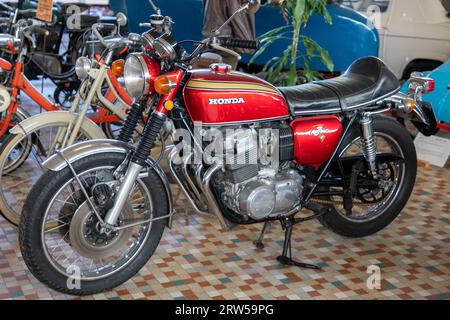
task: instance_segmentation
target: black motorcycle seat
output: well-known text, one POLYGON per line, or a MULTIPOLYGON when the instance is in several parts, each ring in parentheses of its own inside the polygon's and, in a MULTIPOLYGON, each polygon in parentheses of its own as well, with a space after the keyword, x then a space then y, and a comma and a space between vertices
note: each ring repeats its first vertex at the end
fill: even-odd
POLYGON ((299 116, 331 114, 346 112, 372 105, 399 91, 400 89, 400 83, 393 73, 383 61, 375 57, 365 57, 354 62, 343 75, 333 79, 314 82, 302 85, 278 88, 282 93, 288 103, 293 116, 299 116))

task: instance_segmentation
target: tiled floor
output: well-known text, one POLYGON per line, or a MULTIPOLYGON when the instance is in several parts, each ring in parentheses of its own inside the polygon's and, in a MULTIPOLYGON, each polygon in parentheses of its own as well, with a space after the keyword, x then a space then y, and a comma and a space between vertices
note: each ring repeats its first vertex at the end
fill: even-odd
MULTIPOLYGON (((302 260, 320 263, 324 270, 314 271, 282 267, 275 259, 281 251, 283 235, 278 224, 273 225, 267 237, 265 250, 256 250, 252 242, 259 236, 259 226, 238 227, 229 233, 222 233, 214 218, 193 216, 183 198, 177 204, 178 213, 172 230, 166 230, 162 241, 153 258, 133 279, 111 292, 84 298, 89 299, 293 299, 450 299, 450 167, 445 168, 420 169, 413 197, 399 218, 389 227, 375 236, 363 239, 348 239, 335 235, 314 221, 296 227, 294 233, 294 256, 302 260), (371 264, 381 267, 381 290, 371 290, 367 288, 368 268, 371 264)), ((20 255, 16 231, 0 218, 0 299, 76 299, 50 290, 36 280, 28 271, 20 255)))
MULTIPOLYGON (((450 299, 450 197, 450 169, 420 169, 414 196, 400 217, 387 229, 372 237, 354 240, 342 238, 325 229, 317 222, 312 222, 296 227, 294 235, 294 256, 306 261, 319 262, 323 268, 322 272, 281 267, 275 258, 280 253, 283 235, 278 224, 272 226, 264 250, 256 250, 252 243, 259 233, 258 227, 239 227, 229 233, 222 233, 214 218, 193 216, 182 198, 177 206, 179 212, 172 230, 167 230, 155 255, 138 275, 114 291, 85 298, 90 299, 322 299, 450 299), (381 266, 381 290, 368 290, 366 283, 368 278, 367 269, 372 265, 381 266)), ((75 299, 51 291, 37 281, 27 270, 22 260, 17 242, 17 233, 4 220, 0 220, 0 299, 75 299)))

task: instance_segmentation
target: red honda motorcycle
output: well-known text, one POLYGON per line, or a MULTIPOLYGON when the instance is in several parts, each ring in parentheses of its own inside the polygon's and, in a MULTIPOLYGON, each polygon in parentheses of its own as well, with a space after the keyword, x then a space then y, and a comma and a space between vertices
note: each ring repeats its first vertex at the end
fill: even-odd
MULTIPOLYGON (((168 32, 154 39, 145 34, 142 39, 147 42, 145 52, 130 55, 126 61, 124 79, 129 94, 137 99, 129 114, 119 140, 101 140, 84 142, 61 151, 44 164, 48 169, 32 190, 24 208, 20 230, 20 244, 25 262, 35 276, 55 290, 76 295, 90 294, 110 289, 128 280, 144 266, 157 248, 165 228, 171 226, 175 214, 170 183, 159 163, 166 158, 170 174, 197 213, 214 215, 226 231, 233 225, 264 224, 257 246, 263 246, 263 237, 268 223, 279 221, 285 233, 283 249, 278 261, 283 265, 319 269, 316 265, 297 262, 291 256, 291 239, 293 228, 296 224, 315 219, 334 232, 347 237, 362 237, 374 234, 389 225, 400 213, 409 199, 414 186, 417 168, 416 151, 411 137, 403 126, 384 115, 393 109, 414 114, 424 122, 431 121, 421 107, 420 96, 433 88, 432 79, 418 79, 412 86, 410 95, 398 95, 400 85, 395 76, 380 59, 369 57, 356 61, 345 74, 335 79, 286 88, 278 88, 251 75, 233 71, 226 64, 214 64, 208 69, 195 70, 191 68, 205 52, 211 50, 237 54, 229 48, 255 48, 258 43, 220 37, 220 29, 215 35, 199 43, 195 50, 189 55, 168 32), (131 145, 131 138, 142 113, 150 114, 138 144, 131 145), (161 155, 155 160, 149 156, 159 138, 162 144, 161 155), (166 144, 165 136, 171 137, 173 144, 166 144)), ((257 1, 249 1, 238 12, 256 9, 257 1)))

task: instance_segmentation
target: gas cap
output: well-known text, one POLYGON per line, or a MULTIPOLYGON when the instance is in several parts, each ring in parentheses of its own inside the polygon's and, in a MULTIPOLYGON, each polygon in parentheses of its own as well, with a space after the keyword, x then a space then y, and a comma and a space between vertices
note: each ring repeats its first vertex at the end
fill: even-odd
POLYGON ((214 72, 225 74, 229 73, 232 69, 232 66, 227 64, 221 63, 215 63, 210 66, 211 70, 214 72))

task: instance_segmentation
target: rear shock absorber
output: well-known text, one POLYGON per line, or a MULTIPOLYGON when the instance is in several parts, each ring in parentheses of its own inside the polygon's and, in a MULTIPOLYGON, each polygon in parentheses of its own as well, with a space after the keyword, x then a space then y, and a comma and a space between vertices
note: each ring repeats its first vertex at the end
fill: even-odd
POLYGON ((119 135, 118 141, 122 141, 128 143, 132 140, 133 133, 134 133, 136 129, 141 116, 144 109, 144 103, 138 104, 139 103, 134 103, 131 108, 129 114, 128 112, 127 118, 119 135))
POLYGON ((363 141, 363 152, 367 162, 370 170, 375 179, 377 175, 376 164, 376 155, 377 151, 374 134, 373 129, 373 121, 371 115, 367 114, 363 114, 361 118, 360 123, 363 141))

